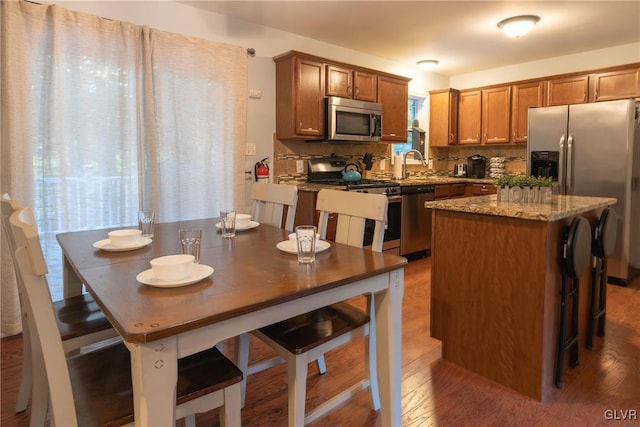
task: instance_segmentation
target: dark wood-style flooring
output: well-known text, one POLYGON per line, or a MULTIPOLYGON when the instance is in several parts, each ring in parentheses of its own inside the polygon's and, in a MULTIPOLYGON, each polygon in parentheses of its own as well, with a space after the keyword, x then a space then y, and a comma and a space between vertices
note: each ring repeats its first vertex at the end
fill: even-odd
MULTIPOLYGON (((609 285, 606 333, 605 338, 596 338, 593 351, 580 348, 580 367, 566 369, 564 389, 555 391, 551 402, 541 403, 519 394, 441 359, 441 343, 429 337, 430 258, 411 261, 406 269, 403 319, 402 414, 403 426, 553 426, 640 425, 640 278, 626 287, 609 285)), ((243 426, 287 426, 287 384, 284 366, 280 365, 249 377, 246 406, 242 414, 243 426)), ((313 364, 310 369, 307 390, 307 409, 314 407, 336 391, 354 383, 364 375, 362 340, 327 354, 328 373, 321 377, 313 364)), ((29 412, 14 414, 15 395, 19 379, 22 341, 20 336, 4 338, 1 343, 1 426, 28 426, 29 412)), ((369 408, 367 391, 363 391, 335 411, 315 422, 310 426, 380 426, 380 417, 369 408)), ((217 410, 198 417, 198 426, 219 426, 217 410)), ((270 356, 269 350, 259 342, 252 341, 252 361, 270 356)))

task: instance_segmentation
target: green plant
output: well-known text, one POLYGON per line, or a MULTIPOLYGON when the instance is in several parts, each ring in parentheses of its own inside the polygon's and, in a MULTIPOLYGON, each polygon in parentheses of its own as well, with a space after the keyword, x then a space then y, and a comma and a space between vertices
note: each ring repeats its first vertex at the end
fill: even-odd
POLYGON ((506 175, 495 178, 493 182, 494 186, 501 188, 508 187, 512 186, 512 176, 506 175))
POLYGON ((557 183, 553 181, 554 180, 550 177, 538 177, 538 183, 539 187, 547 187, 551 188, 557 185, 557 183))

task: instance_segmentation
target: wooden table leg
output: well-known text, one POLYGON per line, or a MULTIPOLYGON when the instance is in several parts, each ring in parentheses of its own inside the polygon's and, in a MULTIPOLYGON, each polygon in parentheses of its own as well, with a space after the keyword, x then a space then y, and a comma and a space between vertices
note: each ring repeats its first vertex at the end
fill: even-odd
POLYGON ((83 282, 79 278, 73 269, 66 256, 63 256, 63 294, 64 298, 68 298, 80 295, 82 294, 83 282))

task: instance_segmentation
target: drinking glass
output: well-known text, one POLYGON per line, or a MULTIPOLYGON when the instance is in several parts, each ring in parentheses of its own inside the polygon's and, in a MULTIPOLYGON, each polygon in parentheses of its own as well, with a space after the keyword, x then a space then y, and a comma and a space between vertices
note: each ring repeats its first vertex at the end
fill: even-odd
POLYGON ((316 227, 311 225, 302 225, 296 227, 297 254, 299 263, 313 263, 315 260, 316 232, 316 227))
POLYGON ((200 262, 200 252, 202 233, 202 229, 192 228, 188 228, 179 230, 179 236, 183 255, 184 254, 194 255, 194 260, 195 264, 200 262))
POLYGON ((139 228, 142 232, 142 237, 152 238, 154 234, 155 212, 152 210, 139 210, 138 213, 138 222, 139 228))
POLYGON ((220 211, 220 221, 221 225, 222 237, 227 238, 231 238, 235 236, 236 228, 235 220, 236 216, 236 210, 231 210, 227 211, 220 211))

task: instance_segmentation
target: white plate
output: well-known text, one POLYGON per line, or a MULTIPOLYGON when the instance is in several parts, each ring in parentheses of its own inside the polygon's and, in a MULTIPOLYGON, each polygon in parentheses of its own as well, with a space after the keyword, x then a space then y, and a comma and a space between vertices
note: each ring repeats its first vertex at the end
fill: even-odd
MULTIPOLYGON (((276 244, 276 246, 278 249, 291 254, 297 254, 297 244, 295 240, 290 239, 288 240, 282 241, 276 244)), ((316 253, 322 252, 330 247, 330 243, 328 241, 320 240, 316 242, 316 253)))
POLYGON ((129 246, 119 247, 111 245, 110 239, 106 239, 98 241, 93 243, 93 247, 101 250, 113 252, 128 251, 139 249, 152 243, 152 239, 144 237, 142 237, 134 244, 129 246))
POLYGON ((201 264, 195 264, 190 275, 185 278, 178 281, 163 281, 156 278, 153 273, 152 269, 145 270, 136 276, 136 280, 141 283, 151 286, 168 288, 186 286, 200 281, 211 275, 214 271, 213 267, 201 264))
MULTIPOLYGON (((253 221, 249 221, 249 223, 247 226, 241 227, 236 226, 236 231, 243 231, 255 228, 259 226, 260 224, 259 222, 253 221)), ((217 228, 220 229, 222 228, 221 222, 220 224, 219 221, 216 225, 217 228)))

